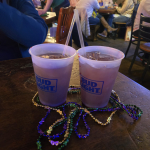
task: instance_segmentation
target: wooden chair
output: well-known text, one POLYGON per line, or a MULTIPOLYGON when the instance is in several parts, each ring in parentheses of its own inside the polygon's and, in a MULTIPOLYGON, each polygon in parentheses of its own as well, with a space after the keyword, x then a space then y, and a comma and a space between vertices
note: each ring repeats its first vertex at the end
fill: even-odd
MULTIPOLYGON (((75 7, 69 6, 71 7, 63 8, 64 7, 60 8, 58 19, 58 23, 57 21, 58 24, 57 26, 56 37, 56 43, 65 44, 67 37, 69 31, 73 16, 75 7)), ((53 43, 48 41, 52 41, 47 39, 46 39, 44 43, 53 43)))
POLYGON ((145 67, 144 71, 142 75, 142 79, 141 77, 142 83, 144 78, 144 77, 146 73, 149 68, 150 62, 150 27, 142 25, 143 22, 150 23, 150 18, 148 17, 144 17, 146 16, 141 15, 140 20, 140 27, 139 32, 138 41, 134 55, 133 59, 132 60, 131 64, 129 68, 129 72, 130 72, 134 63, 136 56, 138 56, 138 57, 143 59, 147 64, 145 67), (143 53, 148 55, 148 58, 144 58, 141 56, 140 55, 141 52, 139 52, 140 49, 143 53), (144 43, 141 43, 141 37, 144 41, 148 41, 144 43))
POLYGON ((125 53, 125 57, 126 57, 130 48, 131 44, 137 45, 138 37, 134 36, 133 29, 134 22, 137 12, 139 5, 140 4, 136 4, 134 8, 133 13, 131 17, 131 22, 127 24, 127 26, 131 26, 131 34, 129 44, 127 49, 125 53), (134 37, 134 41, 133 39, 134 37))
POLYGON ((60 8, 58 20, 58 24, 56 34, 56 43, 65 44, 67 37, 69 31, 73 16, 75 7, 69 6, 71 7, 64 8, 60 8))

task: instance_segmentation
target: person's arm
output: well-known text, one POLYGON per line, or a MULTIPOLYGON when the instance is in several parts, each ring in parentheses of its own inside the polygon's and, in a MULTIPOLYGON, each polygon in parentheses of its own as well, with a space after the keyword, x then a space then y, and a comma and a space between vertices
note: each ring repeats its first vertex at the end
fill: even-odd
POLYGON ((93 3, 93 4, 94 9, 98 9, 97 10, 101 7, 100 6, 97 0, 94 0, 93 3))
POLYGON ((39 9, 38 11, 39 15, 45 14, 48 10, 50 7, 53 1, 54 0, 47 0, 46 4, 44 8, 45 9, 39 9))
POLYGON ((129 8, 130 2, 132 0, 125 0, 125 2, 124 2, 122 7, 116 7, 117 12, 120 14, 123 14, 126 10, 127 12, 128 6, 129 8))
POLYGON ((12 7, 6 4, 0 3, 0 31, 1 31, 8 37, 22 45, 29 48, 30 47, 37 44, 43 43, 45 39, 47 34, 48 28, 44 21, 38 14, 31 0, 17 0, 13 2, 12 7), (15 8, 13 7, 17 7, 17 9, 15 8))

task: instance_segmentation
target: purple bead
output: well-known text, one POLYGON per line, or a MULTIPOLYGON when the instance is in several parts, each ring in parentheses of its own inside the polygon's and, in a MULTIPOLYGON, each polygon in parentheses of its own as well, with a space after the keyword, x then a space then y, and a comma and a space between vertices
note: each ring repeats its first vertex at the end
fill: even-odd
POLYGON ((56 147, 59 143, 59 141, 55 141, 51 140, 51 145, 56 145, 56 147))

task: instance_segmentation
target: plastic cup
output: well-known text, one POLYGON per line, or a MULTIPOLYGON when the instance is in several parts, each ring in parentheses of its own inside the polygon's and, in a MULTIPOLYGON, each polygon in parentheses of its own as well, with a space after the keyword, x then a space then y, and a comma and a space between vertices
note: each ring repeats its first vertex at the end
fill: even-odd
POLYGON ((80 75, 81 93, 81 99, 83 104, 88 107, 97 108, 101 108, 107 106, 111 92, 117 76, 119 67, 121 62, 124 57, 124 53, 116 49, 110 47, 100 46, 87 46, 89 47, 85 47, 78 50, 79 62, 80 75), (101 53, 101 54, 105 54, 113 56, 117 58, 116 60, 110 61, 100 61, 88 59, 84 57, 83 58, 84 53, 89 52, 94 52, 92 51, 97 51, 101 53))
POLYGON ((42 104, 54 107, 58 106, 64 103, 65 103, 67 95, 71 73, 74 57, 76 54, 76 50, 72 47, 60 44, 42 44, 34 46, 28 50, 32 57, 32 61, 36 80, 38 92, 40 101, 42 104), (63 53, 64 49, 65 49, 66 54, 70 56, 68 58, 54 59, 48 59, 39 57, 38 55, 46 54, 51 53, 63 53))

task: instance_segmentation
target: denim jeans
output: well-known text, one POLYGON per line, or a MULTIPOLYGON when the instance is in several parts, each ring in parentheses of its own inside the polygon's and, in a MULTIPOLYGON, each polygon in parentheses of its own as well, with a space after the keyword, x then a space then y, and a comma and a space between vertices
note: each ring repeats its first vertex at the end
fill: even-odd
POLYGON ((114 18, 113 21, 114 22, 126 23, 131 20, 129 19, 131 18, 124 16, 122 16, 121 14, 121 16, 114 18))
POLYGON ((90 18, 89 16, 89 24, 92 25, 90 24, 95 25, 100 25, 100 18, 97 17, 95 18, 91 16, 90 18))
POLYGON ((109 25, 110 26, 112 27, 113 19, 114 19, 113 14, 109 14, 111 15, 108 15, 107 22, 109 25))
MULTIPOLYGON (((100 25, 100 20, 103 16, 100 14, 98 14, 96 18, 90 17, 89 19, 89 23, 92 24, 100 25), (98 19, 99 19, 99 20, 98 21, 98 19)), ((106 22, 110 25, 108 26, 112 26, 113 20, 113 15, 109 14, 111 15, 107 15, 107 17, 103 17, 108 21, 106 22)), ((105 29, 106 31, 106 28, 105 29)))

